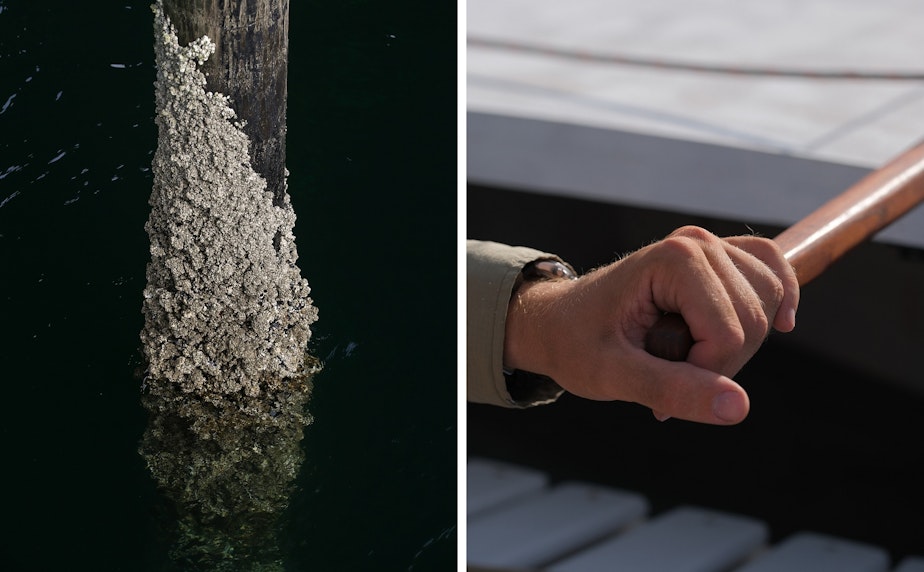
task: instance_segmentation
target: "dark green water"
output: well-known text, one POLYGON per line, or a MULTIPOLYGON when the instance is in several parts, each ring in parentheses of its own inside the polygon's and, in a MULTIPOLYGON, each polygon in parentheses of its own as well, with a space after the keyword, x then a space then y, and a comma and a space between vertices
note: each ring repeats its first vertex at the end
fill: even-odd
MULTIPOLYGON (((321 316, 314 329, 313 350, 327 365, 317 379, 311 410, 315 418, 303 444, 307 456, 283 538, 289 570, 448 570, 456 566, 456 339, 455 304, 456 106, 455 5, 363 1, 349 2, 297 2, 290 9, 288 164, 301 267, 321 316)), ((139 343, 141 296, 148 253, 145 233, 154 146, 152 20, 148 1, 90 2, 0 0, 0 368, 4 530, 0 535, 0 570, 160 570, 166 548, 161 500, 136 449, 147 419, 139 403, 139 343)))

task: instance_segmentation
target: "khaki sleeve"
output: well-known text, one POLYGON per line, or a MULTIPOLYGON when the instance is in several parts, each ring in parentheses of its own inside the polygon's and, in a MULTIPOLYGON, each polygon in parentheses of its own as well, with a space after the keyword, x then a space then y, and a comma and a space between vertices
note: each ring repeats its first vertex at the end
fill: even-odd
POLYGON ((557 256, 526 247, 510 246, 494 242, 468 240, 466 245, 467 255, 466 329, 467 343, 466 375, 467 379, 467 397, 468 401, 511 407, 525 407, 553 401, 562 393, 562 389, 549 379, 550 384, 539 384, 534 391, 517 392, 517 400, 511 396, 503 370, 503 351, 506 319, 508 307, 516 282, 524 266, 536 260, 560 260, 557 256))

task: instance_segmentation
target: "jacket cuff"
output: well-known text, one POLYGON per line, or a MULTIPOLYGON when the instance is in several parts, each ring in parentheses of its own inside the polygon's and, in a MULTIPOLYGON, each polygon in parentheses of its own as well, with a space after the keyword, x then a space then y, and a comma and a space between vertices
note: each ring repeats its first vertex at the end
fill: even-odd
POLYGON ((467 245, 467 326, 466 330, 467 344, 467 399, 473 402, 521 408, 553 401, 564 391, 550 378, 535 378, 520 384, 514 378, 509 385, 503 370, 503 352, 507 311, 517 279, 526 265, 537 260, 552 260, 563 262, 559 257, 532 248, 512 246, 491 242, 468 240, 467 245))

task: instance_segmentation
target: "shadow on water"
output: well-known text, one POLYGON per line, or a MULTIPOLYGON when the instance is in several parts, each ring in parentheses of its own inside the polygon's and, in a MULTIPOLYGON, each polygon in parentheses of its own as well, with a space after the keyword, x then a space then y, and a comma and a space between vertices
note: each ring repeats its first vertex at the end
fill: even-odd
MULTIPOLYGON (((289 190, 298 219, 295 232, 303 275, 308 279, 321 319, 314 327, 313 353, 328 360, 316 380, 310 408, 313 419, 302 445, 306 457, 282 535, 288 570, 351 569, 442 570, 455 565, 455 334, 455 9, 361 2, 342 6, 311 2, 291 7, 288 150, 289 190)), ((169 541, 163 524, 171 518, 137 450, 146 423, 137 377, 141 299, 148 244, 143 228, 151 184, 150 163, 156 139, 153 122, 153 58, 149 2, 129 0, 117 3, 15 2, 0 0, 0 277, 0 313, 5 324, 0 342, 5 411, 0 422, 4 443, 6 533, 0 539, 0 567, 6 570, 162 570, 169 541)))

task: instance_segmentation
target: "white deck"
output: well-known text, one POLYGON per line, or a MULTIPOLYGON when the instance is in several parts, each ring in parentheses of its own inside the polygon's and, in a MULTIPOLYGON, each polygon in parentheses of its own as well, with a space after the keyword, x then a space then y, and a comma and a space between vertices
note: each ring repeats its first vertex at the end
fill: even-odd
POLYGON ((477 500, 480 509, 467 512, 467 564, 491 570, 552 570, 564 572, 594 572, 605 570, 716 572, 734 570, 738 572, 787 572, 809 570, 817 572, 908 572, 921 570, 924 560, 919 556, 905 556, 893 563, 885 548, 809 530, 796 532, 776 544, 769 544, 769 525, 752 517, 693 506, 679 506, 652 516, 645 498, 639 494, 587 483, 569 482, 534 489, 537 471, 484 458, 468 458, 468 498, 477 500), (500 499, 494 487, 507 489, 520 478, 530 492, 513 499, 500 499), (494 504, 481 502, 488 498, 496 499, 494 504))
MULTIPOLYGON (((467 4, 467 106, 474 123, 469 127, 469 178, 475 182, 499 184, 653 207, 694 208, 724 217, 746 218, 756 212, 761 222, 791 224, 842 189, 842 181, 881 165, 924 137, 924 3, 917 0, 700 0, 684 2, 673 0, 469 0, 467 4), (675 62, 740 69, 905 74, 919 79, 834 79, 727 74, 641 66, 572 57, 567 54, 638 58, 657 64, 675 62), (702 169, 711 189, 688 194, 682 183, 696 179, 699 160, 719 165, 734 161, 730 180, 715 168, 702 169), (633 134, 649 148, 630 159, 622 158, 633 134), (665 162, 688 161, 691 167, 666 168, 663 181, 648 171, 665 162), (618 184, 640 164, 652 165, 641 172, 648 180, 618 184), (813 175, 793 178, 790 170, 828 171, 826 184, 813 175), (741 184, 760 178, 765 182, 760 188, 742 189, 741 184), (523 46, 544 48, 542 53, 522 51, 523 46), (764 160, 764 156, 785 158, 791 161, 764 160), (483 40, 505 43, 486 47, 483 40)), ((920 207, 887 234, 888 241, 924 248, 924 210, 920 207)))

